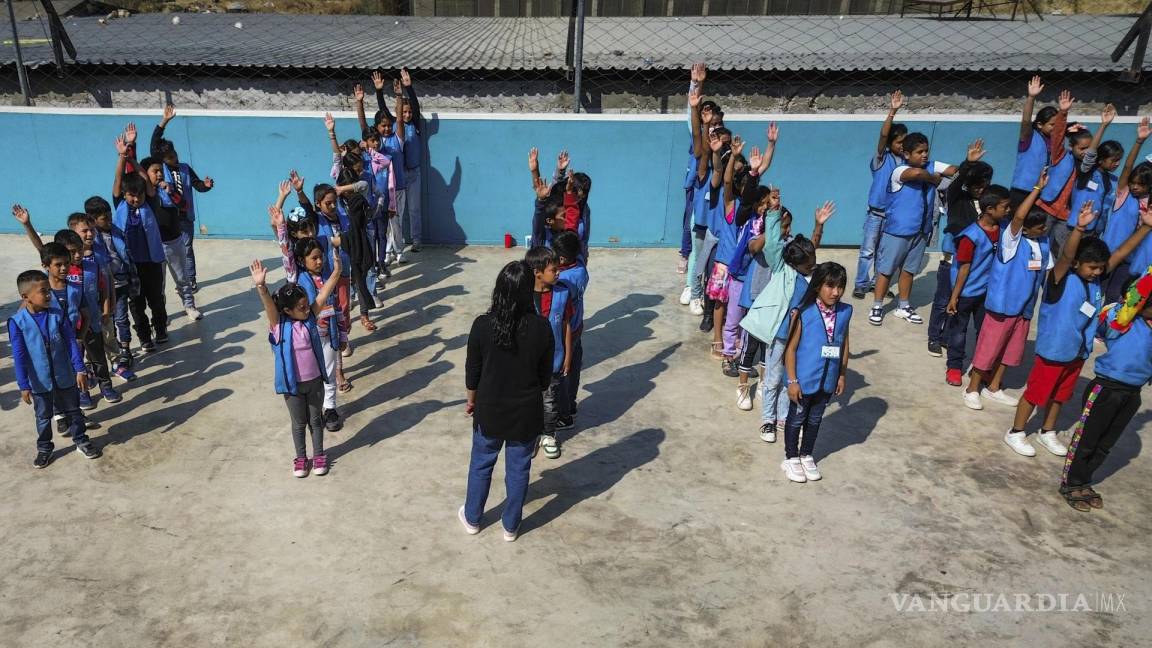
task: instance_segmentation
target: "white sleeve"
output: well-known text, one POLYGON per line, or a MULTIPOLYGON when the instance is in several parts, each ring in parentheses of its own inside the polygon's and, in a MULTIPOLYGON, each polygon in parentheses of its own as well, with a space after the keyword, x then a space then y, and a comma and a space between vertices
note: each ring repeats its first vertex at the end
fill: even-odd
POLYGON ((903 184, 900 178, 903 172, 910 167, 907 165, 901 165, 894 169, 891 177, 890 186, 890 191, 894 192, 898 191, 902 188, 903 184))
POLYGON ((1022 239, 1023 239, 1023 228, 1013 236, 1012 231, 1011 224, 1001 229, 1000 243, 999 246, 1001 261, 1006 263, 1010 261, 1015 257, 1022 239))
POLYGON ((946 163, 937 161, 933 165, 933 173, 941 174, 948 169, 950 165, 946 163))

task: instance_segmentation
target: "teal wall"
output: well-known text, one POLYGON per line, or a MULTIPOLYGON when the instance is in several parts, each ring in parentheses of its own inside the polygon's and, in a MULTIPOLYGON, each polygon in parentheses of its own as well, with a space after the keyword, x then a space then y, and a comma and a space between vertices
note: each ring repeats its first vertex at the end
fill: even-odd
MULTIPOLYGON (((529 232, 533 200, 527 168, 527 150, 534 145, 541 149, 542 166, 547 174, 559 149, 568 148, 574 168, 592 176, 593 245, 678 246, 688 134, 684 121, 450 119, 429 119, 429 158, 423 179, 426 240, 430 242, 488 244, 501 243, 506 231, 519 239, 529 232)), ((268 236, 266 206, 276 199, 276 184, 296 167, 309 184, 328 180, 331 158, 320 118, 180 115, 166 133, 201 176, 211 176, 218 182, 212 193, 197 195, 198 212, 210 236, 244 238, 268 236)), ((56 114, 44 112, 4 112, 0 114, 2 204, 24 203, 41 232, 53 231, 93 193, 109 197, 116 155, 112 139, 134 118, 145 146, 157 119, 156 115, 56 114)), ((816 205, 834 199, 839 209, 823 237, 826 245, 857 245, 870 175, 866 164, 876 144, 879 121, 844 121, 830 115, 825 121, 782 121, 779 148, 767 180, 782 186, 784 204, 797 215, 796 231, 808 232, 816 205)), ((996 168, 995 180, 1007 185, 1012 173, 1017 122, 939 121, 909 118, 905 124, 930 136, 935 158, 960 163, 971 138, 983 137, 989 150, 985 159, 996 168)), ((762 145, 768 122, 732 120, 727 125, 751 143, 762 145)), ((1107 135, 1129 146, 1135 134, 1135 124, 1115 124, 1107 135)), ((341 140, 354 136, 358 130, 354 119, 340 119, 337 128, 341 140)), ((0 218, 0 231, 16 232, 14 219, 0 218)))

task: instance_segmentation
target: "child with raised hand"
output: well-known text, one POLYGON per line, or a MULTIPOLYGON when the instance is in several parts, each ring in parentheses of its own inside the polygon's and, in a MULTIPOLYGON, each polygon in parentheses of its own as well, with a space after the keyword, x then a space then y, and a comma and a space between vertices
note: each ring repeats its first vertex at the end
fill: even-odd
POLYGON ((895 116, 904 103, 902 92, 896 89, 889 98, 889 112, 881 127, 875 155, 870 160, 869 167, 872 174, 872 180, 868 196, 867 214, 863 228, 863 235, 858 257, 857 274, 852 296, 857 299, 864 299, 866 294, 874 289, 874 259, 888 203, 890 199, 889 186, 893 170, 903 162, 903 141, 908 132, 907 125, 893 123, 895 116))
POLYGON ((1077 224, 1073 229, 1052 270, 1048 273, 1040 307, 1040 319, 1037 331, 1036 356, 1023 397, 1018 404, 1013 426, 1004 436, 1005 443, 1021 456, 1034 457, 1037 451, 1027 440, 1024 426, 1037 407, 1045 407, 1045 414, 1037 441, 1052 454, 1065 455, 1068 449, 1058 439, 1055 427, 1061 406, 1072 397, 1076 382, 1085 360, 1090 356, 1096 331, 1094 321, 1104 303, 1099 278, 1111 271, 1143 241, 1152 229, 1152 212, 1145 210, 1140 215, 1141 223, 1134 233, 1115 251, 1110 252, 1106 244, 1097 238, 1082 238, 1087 226, 1096 216, 1092 202, 1086 202, 1078 215, 1077 224))
POLYGON ((118 352, 114 361, 113 374, 126 381, 134 381, 137 377, 131 369, 133 358, 131 350, 131 327, 129 315, 129 305, 131 298, 139 296, 140 282, 123 232, 113 224, 111 206, 103 197, 93 196, 85 200, 85 212, 92 220, 96 233, 93 249, 98 256, 104 259, 103 264, 108 268, 113 288, 113 319, 118 352))
MULTIPOLYGON (((330 379, 324 388, 324 420, 328 430, 334 432, 342 428, 342 418, 337 408, 337 392, 346 393, 352 389, 352 384, 344 375, 340 354, 341 344, 347 341, 342 337, 341 322, 344 316, 338 305, 337 295, 333 293, 322 303, 318 301, 321 289, 334 272, 339 277, 339 271, 325 269, 326 262, 324 247, 317 238, 296 239, 292 246, 296 266, 299 271, 296 283, 302 287, 313 303, 321 303, 322 308, 318 316, 318 329, 323 345, 325 372, 330 379)), ((340 237, 334 236, 332 250, 340 247, 340 237)))
POLYGON ((195 304, 194 289, 190 273, 188 236, 183 225, 187 221, 179 209, 178 201, 180 197, 175 191, 174 185, 166 180, 164 165, 159 158, 150 157, 141 161, 140 165, 147 179, 156 189, 157 204, 152 205, 159 231, 169 273, 174 282, 177 295, 180 299, 186 314, 193 321, 201 320, 202 314, 195 304))
POLYGON ((540 446, 547 458, 556 459, 562 454, 556 431, 561 428, 561 421, 569 421, 567 409, 570 401, 565 393, 566 379, 571 367, 572 355, 572 319, 575 314, 575 306, 571 292, 566 283, 559 281, 559 256, 552 250, 542 246, 535 246, 526 253, 525 261, 534 273, 534 286, 533 299, 537 314, 548 320, 552 330, 555 348, 552 369, 553 377, 550 385, 544 394, 544 429, 540 439, 540 446))
POLYGON ((1105 226, 1113 208, 1117 190, 1118 178, 1112 173, 1119 167, 1124 157, 1124 148, 1119 142, 1112 140, 1101 142, 1104 132, 1117 115, 1113 104, 1107 104, 1103 112, 1101 125, 1093 137, 1078 166, 1069 199, 1069 217, 1067 225, 1071 228, 1075 226, 1076 217, 1085 201, 1092 201, 1097 210, 1098 218, 1094 219, 1088 231, 1092 236, 1098 236, 1105 226))
POLYGON ((1042 171, 1049 165, 1049 139, 1057 123, 1056 118, 1058 111, 1054 106, 1044 106, 1033 118, 1034 102, 1044 88, 1041 77, 1035 74, 1030 80, 1027 86, 1027 93, 1022 112, 1017 150, 1016 162, 1010 188, 1011 209, 1016 210, 1038 182, 1042 171))
POLYGON ((1069 215, 1069 200, 1076 177, 1076 168, 1091 145, 1092 135, 1082 124, 1068 122, 1068 112, 1075 100, 1069 91, 1063 90, 1058 99, 1057 112, 1051 121, 1051 129, 1048 136, 1049 157, 1048 162, 1049 179, 1036 205, 1049 215, 1048 232, 1053 255, 1058 256, 1068 233, 1065 225, 1069 215))
POLYGON ((1103 508, 1103 498, 1092 488, 1094 473, 1105 461, 1110 451, 1141 406, 1141 388, 1152 380, 1152 269, 1147 267, 1145 274, 1131 279, 1125 288, 1123 301, 1107 306, 1099 316, 1099 334, 1104 340, 1108 350, 1095 360, 1095 376, 1084 392, 1081 418, 1074 431, 1069 446, 1059 491, 1073 508, 1082 512, 1103 508))
POLYGON ((785 357, 790 404, 785 434, 785 459, 781 466, 790 481, 801 483, 818 480, 822 477, 812 455, 826 406, 833 396, 838 396, 844 392, 849 350, 849 327, 853 308, 840 301, 848 280, 846 270, 837 263, 827 262, 816 267, 808 287, 791 322, 785 357))
POLYGON ((1046 232, 1047 215, 1033 206, 1047 180, 1047 173, 1042 171, 1036 185, 1015 210, 1013 218, 1006 228, 1002 228, 998 247, 994 251, 984 303, 984 321, 979 330, 964 400, 972 409, 982 409, 982 398, 1015 408, 1020 400, 1003 392, 1002 380, 1007 367, 1016 367, 1021 363, 1038 293, 1043 284, 1044 276, 1054 265, 1046 232))
MULTIPOLYGON (((1117 249, 1137 227, 1140 212, 1147 204, 1149 193, 1152 188, 1152 163, 1145 161, 1135 164, 1144 143, 1152 133, 1152 124, 1147 116, 1138 125, 1136 139, 1130 150, 1117 182, 1117 191, 1112 211, 1100 237, 1112 249, 1117 249)), ((1146 241, 1103 280, 1106 304, 1120 300, 1122 289, 1130 276, 1131 259, 1139 254, 1146 245, 1150 253, 1143 259, 1152 264, 1152 244, 1146 241)))
POLYGON ((737 222, 738 196, 747 177, 747 160, 741 155, 745 144, 739 136, 735 136, 727 153, 727 159, 721 163, 724 170, 722 181, 723 196, 721 201, 722 211, 713 212, 712 230, 717 239, 712 276, 709 283, 709 296, 716 306, 714 317, 717 323, 714 329, 714 341, 721 341, 722 373, 731 377, 737 377, 739 330, 738 322, 744 315, 739 309, 739 294, 742 289, 742 272, 739 280, 734 280, 733 269, 733 256, 736 250, 739 231, 743 223, 737 222), (737 298, 731 299, 734 290, 737 298))
POLYGON ((394 81, 394 91, 397 97, 397 117, 403 131, 404 149, 403 158, 396 161, 404 167, 405 189, 405 203, 400 218, 407 217, 411 242, 410 252, 417 253, 421 251, 422 235, 421 169, 423 156, 422 118, 418 99, 408 69, 401 67, 400 78, 394 81))
MULTIPOLYGON (((391 179, 394 188, 391 198, 387 231, 386 264, 395 261, 402 264, 406 262, 403 254, 404 247, 401 217, 407 203, 407 183, 403 161, 405 153, 405 140, 396 125, 395 117, 388 110, 384 97, 385 80, 379 71, 373 71, 372 76, 379 108, 374 117, 373 129, 378 133, 378 150, 391 160, 391 179)), ((353 86, 353 95, 361 130, 367 130, 369 126, 364 113, 364 92, 360 83, 353 86)), ((398 102, 396 111, 400 113, 400 106, 398 102)))
MULTIPOLYGON (((48 277, 42 271, 30 270, 21 273, 17 279, 17 288, 22 300, 21 306, 8 321, 8 330, 17 382, 23 402, 34 406, 37 435, 37 453, 33 463, 35 468, 44 468, 51 460, 54 448, 51 423, 54 413, 61 413, 69 423, 68 432, 80 453, 90 460, 101 456, 101 451, 88 437, 85 430, 85 418, 79 408, 78 388, 87 390, 87 375, 72 326, 63 312, 54 307, 48 277)), ((53 258, 59 267, 66 267, 65 259, 53 258)), ((44 248, 56 247, 51 243, 44 248)))
MULTIPOLYGON (((678 274, 686 274, 692 249, 692 233, 693 225, 692 212, 697 160, 695 156, 696 141, 692 133, 691 120, 691 114, 695 109, 690 103, 686 108, 689 116, 688 133, 690 137, 688 149, 688 159, 683 186, 685 193, 685 200, 682 212, 682 235, 677 270, 678 274)), ((688 92, 689 96, 701 92, 706 76, 706 65, 702 63, 694 63, 691 67, 691 79, 688 92)), ((690 286, 685 286, 681 299, 682 305, 687 305, 691 298, 691 290, 690 286)))
POLYGON ((573 314, 570 324, 572 332, 572 354, 564 390, 568 400, 567 416, 562 417, 558 429, 565 429, 572 426, 577 409, 576 403, 583 357, 582 338, 585 310, 584 297, 590 279, 587 269, 581 259, 581 242, 577 233, 568 229, 558 233, 551 246, 558 256, 559 268, 559 281, 567 285, 574 305, 573 314))
POLYGON ((163 138, 165 126, 177 115, 172 103, 165 106, 162 120, 154 130, 152 137, 150 151, 150 156, 162 160, 164 179, 170 187, 173 202, 178 210, 178 221, 184 236, 182 241, 186 252, 180 256, 184 261, 185 268, 183 274, 187 279, 192 292, 198 291, 194 245, 196 212, 194 191, 202 193, 212 190, 214 186, 214 180, 206 175, 202 180, 189 164, 181 162, 172 142, 163 138))
MULTIPOLYGON (((324 415, 322 408, 322 391, 329 378, 324 369, 324 357, 317 319, 339 280, 339 271, 333 271, 313 300, 301 286, 287 282, 273 297, 265 284, 267 271, 258 259, 249 265, 252 279, 264 308, 270 331, 268 337, 274 356, 274 381, 276 393, 283 394, 290 416, 296 455, 293 464, 293 474, 297 477, 306 477, 310 471, 318 476, 327 474, 329 468, 323 445, 324 415), (309 428, 312 441, 313 457, 309 459, 306 452, 305 428, 309 428)), ((333 249, 332 267, 338 270, 341 263, 338 250, 333 249)))

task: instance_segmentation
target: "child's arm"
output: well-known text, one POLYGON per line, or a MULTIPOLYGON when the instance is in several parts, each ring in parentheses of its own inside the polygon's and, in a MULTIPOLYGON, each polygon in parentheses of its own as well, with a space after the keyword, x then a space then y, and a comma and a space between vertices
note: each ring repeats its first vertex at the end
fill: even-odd
POLYGON ((1042 83, 1039 75, 1034 75, 1027 85, 1027 95, 1023 107, 1019 135, 1019 145, 1021 150, 1025 149, 1030 142, 1033 129, 1033 117, 1034 103, 1037 96, 1042 92, 1044 87, 1042 83))
POLYGON ((958 312, 958 301, 970 272, 972 265, 971 261, 959 262, 956 281, 955 281, 949 301, 946 307, 947 314, 954 315, 958 312))
MULTIPOLYGON (((703 89, 703 85, 706 78, 706 63, 694 63, 691 67, 691 77, 688 95, 690 98, 693 93, 702 93, 703 89)), ((690 129, 691 131, 691 114, 693 111, 693 107, 689 101, 688 108, 690 129)))
POLYGON ((528 162, 532 185, 535 188, 541 179, 539 171, 539 153, 537 147, 532 147, 529 152, 528 162))
POLYGON ((1087 226, 1096 219, 1096 214, 1093 210, 1093 202, 1089 199, 1083 205, 1077 219, 1077 224, 1072 228, 1066 241, 1061 249, 1061 253, 1050 273, 1050 279, 1052 283, 1058 283, 1063 280, 1074 262, 1076 253, 1087 226))
POLYGON ((699 88, 694 92, 690 92, 688 99, 690 108, 690 122, 693 145, 693 155, 697 161, 697 179, 702 181, 706 174, 707 162, 704 158, 705 145, 704 141, 701 137, 702 128, 699 107, 702 100, 702 95, 699 88))
POLYGON ((403 95, 401 83, 397 78, 393 82, 395 98, 395 111, 396 119, 393 130, 397 138, 403 146, 405 138, 405 130, 404 125, 399 121, 399 117, 403 114, 403 95))
POLYGON ((333 269, 317 294, 316 301, 311 305, 313 313, 318 316, 324 308, 332 294, 336 289, 342 273, 342 264, 340 250, 340 244, 341 240, 339 234, 333 234, 329 239, 331 247, 332 261, 331 268, 333 269))
POLYGON ((296 193, 298 204, 305 209, 309 217, 313 217, 315 214, 312 204, 304 191, 304 178, 298 174, 294 169, 290 173, 289 180, 296 193))
POLYGON ((150 142, 150 153, 155 154, 159 150, 167 124, 176 116, 174 105, 169 103, 164 107, 162 118, 153 131, 150 142))
MULTIPOLYGON (((369 128, 365 113, 364 104, 364 93, 362 85, 358 83, 353 85, 353 96, 358 120, 361 132, 369 128)), ((374 71, 373 76, 374 80, 379 75, 374 71)), ((377 92, 380 93, 379 87, 377 92)))
POLYGON ((207 176, 202 180, 191 166, 188 166, 188 171, 190 178, 190 183, 197 192, 204 193, 210 191, 214 186, 214 181, 211 177, 207 176))
POLYGON ((14 321, 10 319, 7 325, 12 352, 15 378, 23 400, 27 405, 32 403, 30 382, 28 376, 28 368, 31 364, 22 333, 14 321))
POLYGON ((1101 114, 1101 124, 1093 136, 1089 147, 1080 162, 1078 169, 1077 186, 1083 188, 1089 180, 1098 160, 1098 150, 1107 127, 1111 124, 1116 115, 1115 107, 1111 104, 1107 104, 1101 114))
MULTIPOLYGON (((1137 246, 1141 244, 1152 229, 1152 209, 1141 209, 1140 216, 1140 223, 1131 236, 1114 251, 1110 257, 1107 268, 1107 272, 1111 272, 1133 253, 1137 246)), ((1134 273, 1142 271, 1140 269, 1133 268, 1134 273)))
POLYGON ((76 373, 76 381, 77 385, 81 391, 87 391, 89 387, 87 375, 87 371, 84 364, 82 351, 78 342, 77 333, 66 318, 62 318, 60 322, 61 336, 64 342, 65 348, 69 349, 71 366, 76 373))
POLYGON ((324 116, 324 122, 328 135, 329 141, 334 158, 338 160, 341 154, 339 144, 335 132, 335 122, 331 112, 326 112, 324 116))
POLYGON ((900 173, 900 182, 905 183, 917 181, 929 183, 935 185, 939 185, 942 179, 942 175, 929 171, 925 168, 911 167, 907 167, 900 173))
POLYGON ((411 109, 411 122, 418 132, 421 119, 420 108, 418 99, 412 83, 410 75, 406 68, 401 68, 400 73, 400 80, 409 105, 411 109))
POLYGON ((13 204, 12 209, 13 215, 18 222, 22 224, 26 234, 38 253, 42 250, 43 243, 38 233, 33 226, 30 220, 30 215, 26 208, 18 204, 13 204))
POLYGON ((1046 185, 1048 181, 1048 174, 1047 169, 1043 169, 1039 177, 1037 183, 1027 197, 1021 203, 1017 209, 1009 226, 1011 236, 1015 237, 1019 235, 1025 219, 1037 200, 1041 191, 1046 185))
POLYGON ((733 138, 730 154, 723 175, 723 184, 725 192, 725 210, 728 211, 735 202, 735 197, 733 189, 734 169, 736 157, 741 153, 744 147, 744 143, 738 135, 733 138))
POLYGON ((373 71, 371 76, 374 86, 378 110, 383 112, 389 121, 394 121, 394 117, 389 110, 384 96, 385 80, 382 74, 378 71, 373 71))
POLYGON ((835 390, 834 395, 838 396, 842 394, 845 388, 845 380, 848 364, 849 356, 850 338, 849 333, 846 329, 845 334, 844 343, 841 352, 840 372, 835 390))
POLYGON ((814 248, 819 249, 825 223, 835 214, 835 203, 832 201, 827 201, 815 211, 814 220, 814 228, 812 232, 811 238, 814 248))
POLYGON ((711 176, 710 183, 713 190, 721 187, 723 179, 721 152, 723 144, 719 137, 709 140, 708 145, 711 151, 712 167, 714 171, 711 176))
MULTIPOLYGON (((978 138, 969 144, 966 159, 970 164, 980 160, 985 153, 982 138, 978 138)), ((946 168, 937 173, 942 177, 947 177, 954 178, 959 172, 959 167, 955 165, 947 165, 946 168)))
POLYGON ((784 360, 787 379, 787 386, 788 396, 791 401, 798 404, 803 395, 797 376, 797 349, 803 326, 798 311, 793 318, 790 327, 790 332, 784 354, 784 360))
POLYGON ((1128 180, 1145 141, 1152 133, 1152 124, 1148 117, 1143 117, 1138 126, 1136 139, 1129 152, 1118 180, 1114 208, 1118 208, 1128 196, 1128 180))
POLYGON ((881 127, 876 149, 875 162, 875 166, 879 166, 885 155, 888 150, 888 140, 891 128, 895 117, 898 111, 903 105, 904 101, 901 90, 897 90, 889 96, 890 105, 890 109, 887 114, 886 118, 881 127))
POLYGON ((266 317, 269 327, 275 327, 279 322, 279 314, 276 306, 266 286, 266 279, 267 271, 259 260, 254 260, 249 267, 252 279, 264 309, 266 317))
POLYGON ((553 177, 553 182, 557 183, 562 180, 566 180, 570 161, 568 152, 565 148, 558 153, 556 170, 553 177))
POLYGON ((779 135, 779 129, 775 122, 771 122, 767 131, 768 142, 765 148, 760 164, 756 167, 758 175, 763 175, 769 168, 772 162, 776 145, 779 135))
POLYGON ((121 183, 124 175, 128 153, 128 146, 123 133, 115 138, 115 145, 118 152, 118 157, 116 165, 112 190, 112 195, 114 199, 120 198, 122 194, 121 189, 121 183))
POLYGON ((565 356, 562 369, 564 377, 565 376, 569 375, 572 353, 572 332, 569 318, 565 318, 564 327, 564 340, 565 356))
POLYGON ((1058 111, 1054 119, 1053 128, 1049 136, 1049 164, 1054 165, 1059 162, 1066 153, 1064 142, 1067 133, 1068 121, 1068 113, 1074 102, 1074 98, 1068 90, 1063 90, 1058 97, 1058 111))

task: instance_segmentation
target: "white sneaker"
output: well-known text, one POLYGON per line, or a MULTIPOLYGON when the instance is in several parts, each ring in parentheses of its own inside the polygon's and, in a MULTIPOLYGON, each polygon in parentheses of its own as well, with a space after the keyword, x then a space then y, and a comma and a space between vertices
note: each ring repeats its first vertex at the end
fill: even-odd
POLYGON ((749 411, 753 409, 752 393, 751 384, 747 383, 738 386, 737 391, 737 406, 740 410, 749 411))
POLYGON ((503 538, 505 542, 514 542, 518 537, 518 530, 510 531, 504 528, 503 533, 503 538))
POLYGON ((343 351, 341 351, 341 356, 345 358, 351 357, 353 353, 352 346, 350 342, 348 342, 345 347, 343 351))
POLYGON ((777 438, 777 432, 774 423, 764 423, 760 429, 760 437, 762 441, 769 443, 775 443, 777 438))
POLYGON ((561 453, 560 447, 555 436, 543 435, 540 438, 540 448, 548 459, 555 459, 560 457, 561 453))
POLYGON ((800 457, 801 466, 805 476, 808 481, 818 481, 822 477, 812 456, 809 455, 800 457))
POLYGON ((1011 396, 1002 390, 995 391, 995 392, 984 389, 980 391, 982 397, 1000 404, 1011 407, 1015 407, 1018 405, 1019 399, 1011 396))
POLYGON ((1060 441, 1055 431, 1041 431, 1038 436, 1037 440, 1039 444, 1054 455, 1062 456, 1066 456, 1068 449, 1060 441))
POLYGON ((686 286, 682 292, 679 299, 679 303, 686 306, 690 304, 691 300, 691 287, 686 286))
POLYGON ((893 316, 902 319, 904 319, 910 323, 915 324, 923 324, 923 319, 917 314, 913 308, 906 308, 897 307, 892 313, 893 316))
POLYGON ((188 307, 184 309, 186 314, 191 320, 196 321, 202 319, 202 314, 199 310, 194 307, 188 307))
POLYGON ((807 480, 800 458, 787 459, 782 462, 781 467, 790 481, 797 483, 805 483, 807 480))
POLYGON ((1004 437, 1004 442, 1017 453, 1023 456, 1032 457, 1036 456, 1036 450, 1028 441, 1025 432, 1018 432, 1014 433, 1009 430, 1004 437))
POLYGON ((696 298, 690 300, 690 306, 689 304, 690 312, 694 315, 699 316, 703 315, 704 310, 703 305, 702 299, 696 298))
POLYGON ((474 535, 479 533, 481 529, 478 525, 473 525, 468 522, 465 515, 464 506, 461 506, 458 511, 458 518, 465 530, 470 535, 474 535))
POLYGON ((983 406, 981 400, 980 392, 972 392, 964 391, 963 396, 964 404, 969 408, 975 410, 982 410, 983 406))

